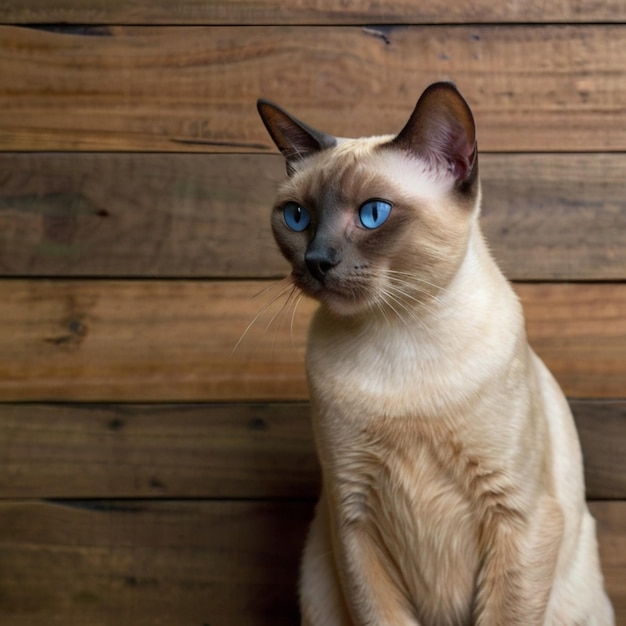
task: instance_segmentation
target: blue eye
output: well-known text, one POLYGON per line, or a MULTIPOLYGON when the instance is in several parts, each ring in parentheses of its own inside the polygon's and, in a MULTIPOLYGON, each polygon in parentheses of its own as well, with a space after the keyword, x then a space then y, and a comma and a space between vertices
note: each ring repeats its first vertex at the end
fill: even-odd
POLYGON ((304 231, 310 225, 310 217, 308 212, 296 202, 288 202, 283 209, 283 215, 286 225, 292 230, 298 232, 304 231))
POLYGON ((368 229, 375 229, 381 226, 386 221, 390 214, 392 207, 390 203, 382 200, 369 200, 362 205, 359 210, 359 214, 360 220, 363 226, 368 229))

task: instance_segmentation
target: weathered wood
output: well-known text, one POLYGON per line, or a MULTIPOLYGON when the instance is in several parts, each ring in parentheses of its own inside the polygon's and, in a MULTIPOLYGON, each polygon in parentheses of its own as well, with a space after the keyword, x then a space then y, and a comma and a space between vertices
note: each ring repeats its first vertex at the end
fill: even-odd
POLYGON ((0 327, 0 400, 14 400, 189 401, 208 400, 303 399, 307 393, 303 370, 304 338, 313 304, 302 301, 297 314, 292 316, 293 306, 282 307, 291 288, 288 284, 257 281, 106 281, 8 280, 0 284, 0 327), (259 310, 268 305, 238 346, 238 342, 259 310))
POLYGON ((0 171, 4 172, 0 186, 0 273, 7 275, 37 276, 48 275, 187 277, 275 277, 287 274, 287 266, 280 255, 270 232, 269 217, 276 189, 285 172, 283 158, 268 155, 134 154, 13 154, 0 154, 0 171))
MULTIPOLYGON (((7 502, 0 503, 0 613, 3 626, 43 624, 76 624, 130 626, 161 624, 208 624, 212 626, 297 624, 296 588, 298 560, 312 512, 312 503, 132 501, 88 501, 71 503, 7 502)), ((626 617, 626 502, 592 502, 592 512, 597 517, 601 551, 607 586, 616 608, 619 625, 626 617)))
MULTIPOLYGON (((302 403, 268 404, 148 405, 28 405, 0 404, 0 498, 122 498, 135 497, 174 498, 207 497, 213 498, 314 497, 319 493, 319 470, 313 445, 308 404, 302 403)), ((572 400, 584 456, 588 499, 626 498, 626 401, 599 402, 572 400)))
MULTIPOLYGON (((299 302, 285 283, 269 283, 270 289, 254 299, 269 284, 262 281, 168 281, 0 280, 0 401, 43 401, 48 400, 123 401, 299 400, 307 397, 303 363, 306 328, 315 303, 306 299, 299 302)), ((531 343, 548 364, 570 397, 626 397, 626 284, 543 284, 517 284, 525 308, 531 343)))
POLYGON ((3 0, 0 10, 0 22, 11 23, 148 24, 319 24, 406 23, 410 24, 459 23, 551 22, 556 23, 581 22, 626 22, 626 10, 623 3, 618 0, 595 3, 566 0, 555 2, 494 2, 490 0, 475 0, 460 3, 456 0, 430 0, 417 3, 407 0, 398 2, 362 0, 339 2, 335 0, 294 0, 286 4, 280 0, 265 0, 253 2, 246 0, 211 1, 201 0, 178 0, 174 3, 168 0, 68 0, 52 2, 48 0, 3 0))
POLYGON ((588 498, 607 499, 626 499, 626 402, 620 401, 592 402, 581 400, 569 400, 573 411, 582 447, 585 471, 587 494, 588 498))
MULTIPOLYGON (((273 241, 269 226, 269 214, 278 184, 285 177, 283 158, 277 155, 99 154, 9 154, 0 154, 0 171, 5 172, 0 185, 0 273, 11 276, 272 277, 287 274, 287 266, 273 241)), ((509 277, 524 280, 599 280, 626 280, 626 154, 493 154, 481 154, 480 168, 483 185, 483 226, 494 254, 509 277)))
POLYGON ((232 498, 291 497, 313 497, 319 492, 319 472, 313 444, 307 403, 282 403, 273 405, 223 404, 201 405, 0 405, 0 497, 106 498, 137 497, 180 498, 195 497, 232 498))
POLYGON ((484 154, 479 157, 483 196, 482 225, 493 253, 506 275, 517 280, 623 280, 626 275, 626 162, 622 154, 545 154, 509 155, 484 154))
POLYGON ((0 97, 3 101, 0 123, 0 149, 4 150, 261 151, 273 149, 253 104, 261 96, 276 100, 312 125, 346 137, 400 130, 420 93, 431 81, 449 79, 456 81, 476 113, 480 146, 486 151, 626 151, 626 127, 623 123, 621 103, 626 100, 626 30, 622 26, 594 25, 590 26, 352 27, 102 27, 53 30, 11 27, 0 27, 0 97))
POLYGON ((623 325, 626 321, 626 284, 611 283, 590 285, 563 284, 559 285, 518 283, 515 288, 523 303, 530 343, 544 360, 568 395, 575 397, 622 397, 626 388, 626 335, 623 325))
POLYGON ((208 624, 212 626, 296 624, 296 584, 299 555, 312 509, 311 503, 215 502, 159 502, 141 501, 101 502, 88 501, 70 503, 0 502, 0 620, 4 626, 43 624, 76 624, 130 626, 161 624, 208 624))

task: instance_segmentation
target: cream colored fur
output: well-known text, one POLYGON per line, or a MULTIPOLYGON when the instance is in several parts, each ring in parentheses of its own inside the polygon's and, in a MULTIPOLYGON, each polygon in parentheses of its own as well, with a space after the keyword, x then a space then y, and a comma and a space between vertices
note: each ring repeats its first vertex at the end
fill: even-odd
MULTIPOLYGON (((378 148, 391 138, 348 140, 293 164, 293 174, 281 189, 277 206, 294 197, 310 197, 309 189, 336 187, 363 198, 380 196, 382 187, 397 209, 411 216, 381 257, 367 260, 366 278, 354 262, 336 278, 337 285, 365 279, 369 286, 348 302, 335 292, 315 294, 323 302, 311 324, 306 361, 311 394, 315 439, 323 475, 323 490, 304 550, 300 590, 303 626, 532 626, 608 626, 614 623, 612 609, 603 588, 593 520, 586 507, 580 447, 569 407, 555 380, 527 343, 521 305, 487 250, 478 222, 480 191, 468 207, 455 190, 453 175, 413 156, 378 148)), ((351 212, 340 223, 350 241, 354 236, 351 212)), ((283 237, 278 217, 274 225, 279 241, 283 237)))

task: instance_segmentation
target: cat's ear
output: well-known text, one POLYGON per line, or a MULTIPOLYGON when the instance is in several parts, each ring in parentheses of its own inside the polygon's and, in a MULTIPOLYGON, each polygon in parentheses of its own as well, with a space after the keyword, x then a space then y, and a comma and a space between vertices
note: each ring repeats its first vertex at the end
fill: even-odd
POLYGON ((473 116, 468 105, 455 86, 448 82, 439 82, 428 87, 421 96, 408 122, 391 144, 427 159, 436 166, 447 168, 454 176, 456 181, 461 184, 469 182, 475 169, 477 149, 473 116))
POLYGON ((290 175, 294 172, 293 164, 298 161, 314 153, 336 145, 336 139, 332 136, 312 128, 289 114, 280 107, 269 101, 260 98, 257 103, 257 108, 264 124, 277 147, 287 160, 287 170, 290 175))

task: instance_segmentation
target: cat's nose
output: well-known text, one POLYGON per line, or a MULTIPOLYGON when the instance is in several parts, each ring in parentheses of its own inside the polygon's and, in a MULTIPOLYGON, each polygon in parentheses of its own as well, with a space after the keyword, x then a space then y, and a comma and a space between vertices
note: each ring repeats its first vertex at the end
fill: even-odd
POLYGON ((331 255, 328 251, 323 251, 313 250, 309 249, 305 255, 305 261, 309 271, 314 278, 320 282, 324 281, 325 277, 330 270, 337 265, 337 260, 335 259, 335 255, 331 255))

